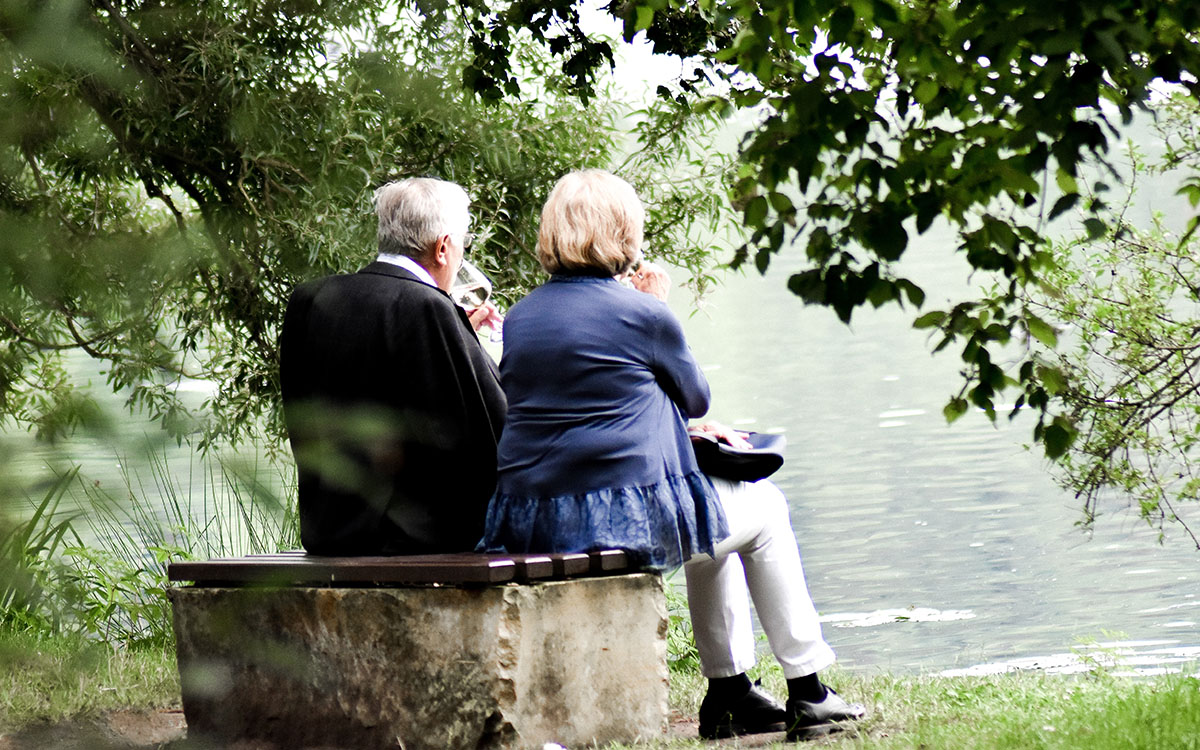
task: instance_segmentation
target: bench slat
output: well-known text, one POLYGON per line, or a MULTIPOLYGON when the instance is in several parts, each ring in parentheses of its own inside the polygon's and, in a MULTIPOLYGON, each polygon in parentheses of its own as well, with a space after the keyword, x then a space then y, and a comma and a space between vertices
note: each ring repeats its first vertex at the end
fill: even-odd
POLYGON ((521 583, 563 577, 613 574, 631 569, 625 551, 611 550, 589 553, 518 554, 514 555, 465 553, 399 556, 322 557, 306 554, 301 550, 198 561, 181 561, 168 564, 168 578, 172 581, 190 581, 205 585, 225 584, 295 585, 384 584, 493 584, 509 582, 521 583))
POLYGON ((604 572, 609 573, 629 569, 631 565, 628 555, 624 550, 603 550, 590 553, 591 563, 591 572, 596 573, 604 572))
POLYGON ((519 582, 526 582, 541 579, 547 579, 555 577, 555 569, 552 560, 547 555, 532 555, 506 556, 516 564, 516 575, 515 580, 519 582))
POLYGON ((325 558, 304 556, 293 559, 255 559, 239 558, 173 563, 168 566, 168 578, 173 581, 276 584, 283 585, 358 583, 466 583, 487 584, 507 582, 516 579, 517 565, 510 559, 473 556, 430 555, 432 556, 325 558), (398 559, 404 559, 404 564, 395 564, 398 559))
POLYGON ((585 575, 591 570, 590 556, 585 553, 549 553, 547 554, 514 554, 508 556, 520 565, 523 560, 532 559, 544 559, 552 565, 552 571, 548 577, 558 578, 585 575))

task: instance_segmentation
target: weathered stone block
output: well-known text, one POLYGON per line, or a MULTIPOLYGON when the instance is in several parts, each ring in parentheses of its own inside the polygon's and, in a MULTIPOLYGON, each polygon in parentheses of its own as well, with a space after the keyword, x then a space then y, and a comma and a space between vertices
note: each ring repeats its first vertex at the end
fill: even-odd
POLYGON ((666 612, 661 579, 656 574, 639 574, 478 588, 178 588, 171 591, 185 714, 190 735, 266 740, 280 748, 404 748, 408 750, 463 748, 539 748, 548 741, 570 746, 649 739, 665 733, 667 711, 666 612))

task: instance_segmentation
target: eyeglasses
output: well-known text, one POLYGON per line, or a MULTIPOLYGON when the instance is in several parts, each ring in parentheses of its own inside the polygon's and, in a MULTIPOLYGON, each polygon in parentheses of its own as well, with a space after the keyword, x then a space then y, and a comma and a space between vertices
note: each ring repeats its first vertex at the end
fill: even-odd
POLYGON ((474 241, 478 235, 472 232, 467 232, 463 234, 463 239, 462 244, 464 252, 469 251, 474 241))

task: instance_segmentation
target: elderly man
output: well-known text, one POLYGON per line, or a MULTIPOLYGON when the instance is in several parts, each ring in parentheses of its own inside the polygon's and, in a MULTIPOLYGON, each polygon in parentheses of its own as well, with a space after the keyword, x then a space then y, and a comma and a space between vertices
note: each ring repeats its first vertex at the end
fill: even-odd
POLYGON ((436 179, 414 178, 386 184, 374 194, 378 225, 378 258, 357 273, 331 276, 298 285, 288 304, 281 339, 280 377, 286 423, 298 470, 302 545, 311 553, 329 555, 411 554, 472 550, 481 535, 486 508, 496 480, 496 448, 507 408, 494 363, 480 345, 475 329, 495 318, 490 305, 467 314, 447 294, 471 241, 469 199, 462 187, 436 179))

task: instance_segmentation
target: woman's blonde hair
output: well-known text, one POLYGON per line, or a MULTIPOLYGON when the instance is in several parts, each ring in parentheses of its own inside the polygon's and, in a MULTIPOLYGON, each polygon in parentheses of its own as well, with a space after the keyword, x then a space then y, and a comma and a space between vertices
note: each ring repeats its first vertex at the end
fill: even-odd
POLYGON ((601 270, 610 275, 625 273, 640 256, 645 216, 645 210, 633 187, 626 181, 604 170, 590 169, 568 173, 557 181, 543 209, 537 244, 537 258, 546 272, 601 270))

